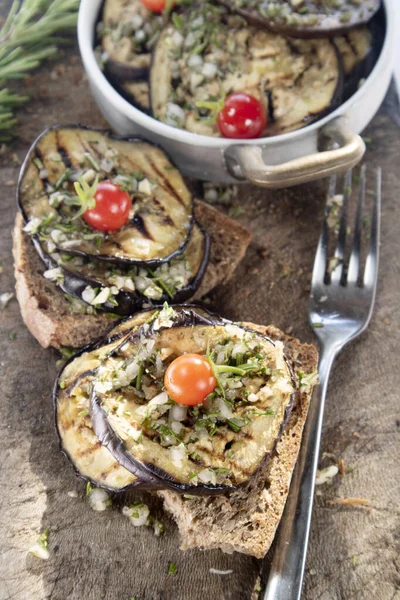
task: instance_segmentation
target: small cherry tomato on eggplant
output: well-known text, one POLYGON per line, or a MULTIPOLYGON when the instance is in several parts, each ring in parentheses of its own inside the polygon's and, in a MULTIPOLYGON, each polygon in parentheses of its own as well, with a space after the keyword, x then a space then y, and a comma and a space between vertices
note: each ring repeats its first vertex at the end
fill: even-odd
MULTIPOLYGON (((157 13, 162 13, 165 9, 167 4, 167 0, 141 0, 142 4, 151 11, 157 13)), ((173 2, 172 7, 174 4, 173 2)))
POLYGON ((261 102, 254 97, 250 95, 242 93, 233 93, 225 99, 224 107, 220 110, 217 116, 217 125, 222 135, 227 138, 244 139, 258 138, 261 135, 267 123, 267 118, 266 111, 261 102))
POLYGON ((93 209, 89 209, 83 213, 83 219, 94 229, 102 231, 111 231, 119 229, 129 221, 129 214, 132 207, 132 201, 128 193, 122 190, 110 181, 101 181, 98 185, 94 196, 96 203, 93 209))
POLYGON ((164 379, 164 383, 166 390, 173 401, 179 404, 193 406, 202 403, 209 394, 214 391, 217 384, 210 362, 203 356, 196 354, 183 354, 170 363, 165 373, 164 379))

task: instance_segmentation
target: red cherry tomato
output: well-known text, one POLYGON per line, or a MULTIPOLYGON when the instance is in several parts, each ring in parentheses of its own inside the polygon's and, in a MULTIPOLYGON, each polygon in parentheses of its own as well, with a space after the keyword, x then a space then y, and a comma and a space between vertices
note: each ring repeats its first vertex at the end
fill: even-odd
POLYGON ((129 213, 132 207, 132 201, 129 195, 110 181, 102 181, 98 184, 95 196, 96 204, 94 208, 87 210, 83 215, 83 219, 94 229, 102 231, 112 231, 120 228, 128 222, 129 218, 129 213))
POLYGON ((142 4, 151 11, 157 13, 162 13, 165 9, 167 2, 167 0, 141 0, 142 4))
POLYGON ((203 402, 208 395, 214 390, 217 384, 211 365, 205 357, 197 354, 183 354, 174 360, 167 368, 164 378, 164 383, 169 396, 177 403, 184 405, 193 406, 203 402))
POLYGON ((227 138, 245 139, 256 138, 262 134, 267 122, 266 110, 259 100, 250 95, 242 93, 233 93, 226 98, 224 106, 218 114, 217 119, 217 125, 222 135, 227 138))

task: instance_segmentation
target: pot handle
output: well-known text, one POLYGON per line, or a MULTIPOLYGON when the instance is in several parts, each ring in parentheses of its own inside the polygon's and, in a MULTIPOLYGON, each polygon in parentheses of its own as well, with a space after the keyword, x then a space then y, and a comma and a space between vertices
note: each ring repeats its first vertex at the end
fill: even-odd
POLYGON ((365 144, 362 138, 349 129, 343 117, 339 117, 329 123, 321 130, 322 142, 326 143, 328 138, 339 144, 339 148, 319 152, 289 161, 276 166, 266 165, 262 157, 262 147, 244 144, 231 145, 225 152, 225 159, 228 170, 236 179, 245 180, 260 186, 275 189, 288 187, 322 178, 342 172, 355 166, 363 157, 365 150, 365 144))

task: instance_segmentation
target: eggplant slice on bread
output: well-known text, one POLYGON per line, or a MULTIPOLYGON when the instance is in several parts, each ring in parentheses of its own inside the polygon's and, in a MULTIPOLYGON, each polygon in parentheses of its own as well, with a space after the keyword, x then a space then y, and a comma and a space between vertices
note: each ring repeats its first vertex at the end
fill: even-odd
POLYGON ((146 263, 151 266, 170 259, 181 252, 188 242, 193 222, 193 200, 179 172, 160 149, 142 140, 127 140, 115 138, 103 132, 77 126, 52 128, 40 136, 31 149, 25 162, 19 186, 19 204, 24 217, 37 231, 39 241, 45 249, 50 244, 57 250, 110 262, 123 263, 128 265, 146 263), (82 218, 76 220, 76 207, 70 203, 75 194, 74 183, 80 177, 90 184, 96 179, 111 181, 132 195, 133 209, 127 224, 115 231, 104 232, 92 229, 82 218))
POLYGON ((230 14, 222 7, 207 3, 186 11, 179 23, 171 22, 163 29, 154 51, 150 76, 151 108, 156 118, 170 125, 203 135, 220 136, 215 116, 222 106, 224 97, 234 93, 242 92, 253 96, 263 104, 270 118, 262 136, 278 135, 297 129, 313 121, 338 105, 342 97, 343 81, 341 61, 336 46, 329 40, 302 40, 286 38, 249 25, 239 16, 230 14))
POLYGON ((282 345, 251 329, 220 318, 196 307, 165 305, 161 311, 147 311, 120 323, 102 342, 72 358, 59 375, 54 390, 56 421, 62 449, 72 462, 78 474, 96 484, 117 491, 131 486, 155 489, 169 489, 194 495, 214 495, 227 493, 249 481, 272 453, 283 432, 291 412, 297 387, 291 367, 284 355, 282 345), (218 370, 218 385, 202 404, 186 407, 172 401, 165 390, 163 382, 166 369, 173 360, 184 353, 194 353, 206 356, 218 370))
POLYGON ((159 148, 139 139, 128 140, 114 137, 106 132, 80 127, 58 126, 45 131, 33 145, 21 170, 18 193, 20 208, 26 223, 24 229, 29 234, 38 253, 47 268, 44 277, 58 284, 64 292, 85 302, 91 308, 125 316, 141 309, 144 304, 161 304, 166 301, 182 302, 193 296, 200 284, 208 264, 210 245, 209 235, 194 221, 192 197, 178 171, 159 148), (127 223, 115 231, 104 232, 93 228, 78 214, 74 201, 74 183, 83 178, 86 182, 109 180, 130 195, 132 206, 127 223))

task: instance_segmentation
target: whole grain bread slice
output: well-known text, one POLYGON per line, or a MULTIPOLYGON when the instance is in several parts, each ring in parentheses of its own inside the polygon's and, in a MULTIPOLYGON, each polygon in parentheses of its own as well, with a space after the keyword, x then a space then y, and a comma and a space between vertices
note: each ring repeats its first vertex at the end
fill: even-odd
MULTIPOLYGON (((174 518, 178 526, 181 538, 181 549, 199 548, 204 549, 219 549, 230 554, 235 551, 261 558, 268 552, 284 509, 294 468, 297 458, 312 392, 311 388, 297 389, 294 406, 288 423, 274 453, 257 475, 248 485, 234 492, 228 497, 196 497, 188 498, 171 491, 164 490, 157 493, 163 498, 165 508, 174 518)), ((245 325, 274 339, 283 342, 286 356, 292 363, 295 373, 301 370, 309 375, 317 370, 318 354, 314 345, 301 344, 299 340, 288 336, 272 326, 267 327, 246 323, 245 325)))
MULTIPOLYGON (((13 250, 17 297, 24 322, 32 334, 43 347, 58 347, 63 346, 80 347, 102 336, 117 320, 103 314, 71 314, 71 304, 66 298, 64 293, 54 284, 43 277, 45 267, 33 247, 28 235, 23 232, 23 217, 18 212, 13 233, 13 250)), ((216 285, 227 281, 232 275, 235 269, 244 256, 251 239, 250 233, 238 223, 227 217, 211 206, 201 201, 196 201, 195 212, 197 220, 208 232, 211 238, 210 260, 203 280, 193 299, 199 299, 213 289, 216 285)))

